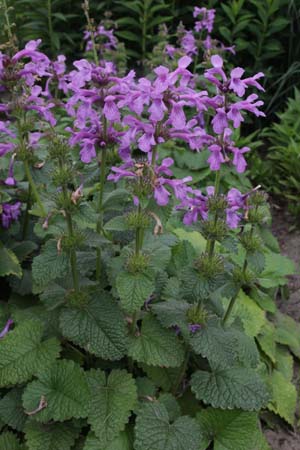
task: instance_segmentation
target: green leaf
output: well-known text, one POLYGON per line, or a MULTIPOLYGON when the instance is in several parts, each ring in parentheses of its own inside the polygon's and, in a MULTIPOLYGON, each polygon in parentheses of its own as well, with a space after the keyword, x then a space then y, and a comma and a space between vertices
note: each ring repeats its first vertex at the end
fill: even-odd
POLYGON ((243 333, 232 328, 230 329, 224 329, 216 320, 211 320, 190 338, 191 346, 196 353, 208 359, 211 364, 218 365, 219 368, 228 368, 242 364, 250 367, 254 367, 258 364, 259 358, 258 352, 254 341, 243 333))
POLYGON ((0 436, 0 449, 3 450, 24 450, 24 447, 20 445, 19 441, 17 437, 14 433, 7 431, 6 432, 2 432, 0 436))
POLYGON ((182 364, 184 357, 184 350, 182 345, 173 331, 164 329, 159 322, 154 318, 149 315, 144 318, 141 330, 139 335, 131 338, 128 353, 135 361, 149 365, 167 367, 177 367, 182 364))
POLYGON ((0 242, 0 277, 4 276, 13 275, 14 275, 20 278, 22 277, 22 270, 19 262, 17 257, 12 250, 5 248, 0 242))
POLYGON ((268 392, 266 387, 259 376, 253 369, 233 367, 229 369, 216 369, 209 372, 199 370, 192 375, 191 384, 192 391, 195 393, 197 399, 202 401, 206 404, 210 404, 215 408, 229 409, 238 408, 248 411, 258 410, 265 406, 269 398, 268 392))
POLYGON ((272 389, 272 400, 268 405, 268 409, 269 409, 277 414, 287 421, 290 425, 294 426, 297 400, 297 392, 295 387, 292 382, 288 381, 283 374, 276 370, 274 370, 272 374, 268 379, 272 389))
POLYGON ((190 305, 184 301, 171 300, 155 304, 150 309, 153 310, 157 317, 159 321, 164 327, 169 328, 176 325, 180 327, 182 331, 189 335, 188 323, 186 315, 188 308, 189 310, 190 305))
POLYGON ((8 425, 12 428, 18 431, 22 431, 25 423, 28 417, 24 414, 22 403, 22 399, 23 389, 15 388, 10 391, 1 399, 0 404, 0 417, 4 423, 8 425))
POLYGON ((146 364, 142 364, 141 366, 148 376, 153 382, 156 386, 161 388, 165 391, 170 391, 173 385, 177 382, 180 370, 180 368, 163 368, 151 366, 147 366, 146 364))
POLYGON ((29 241, 24 241, 20 242, 15 242, 13 246, 12 245, 12 249, 14 253, 17 257, 19 261, 23 261, 34 251, 38 248, 37 244, 35 242, 29 241))
POLYGON ((32 268, 32 272, 34 284, 34 292, 37 293, 42 291, 49 283, 57 278, 63 278, 67 274, 69 266, 67 254, 63 253, 58 254, 57 248, 56 241, 50 239, 45 245, 42 250, 39 256, 35 257, 33 261, 32 268))
POLYGON ((273 364, 275 364, 276 360, 276 351, 275 332, 275 328, 273 324, 269 322, 266 322, 265 326, 263 327, 262 334, 257 337, 257 339, 261 348, 265 354, 269 357, 273 364))
POLYGON ((27 385, 23 395, 23 404, 26 411, 31 413, 36 421, 43 422, 49 422, 50 420, 63 421, 73 418, 83 418, 87 416, 90 397, 90 390, 83 370, 71 360, 60 360, 53 364, 49 369, 42 371, 38 374, 38 380, 34 381, 27 385), (45 398, 46 406, 39 411, 35 412, 39 406, 42 398, 45 398))
POLYGON ((153 292, 155 288, 155 284, 153 278, 151 274, 143 273, 131 273, 124 271, 118 275, 116 282, 117 289, 119 294, 122 306, 127 313, 131 314, 137 311, 142 307, 144 303, 149 297, 153 292))
POLYGON ((125 355, 127 341, 125 320, 117 304, 107 293, 102 292, 98 294, 95 294, 87 304, 81 308, 67 308, 63 310, 60 316, 60 325, 63 335, 69 339, 74 343, 82 347, 89 352, 104 359, 115 360, 121 359, 125 355))
POLYGON ((289 350, 283 347, 277 346, 276 349, 275 360, 276 358, 276 369, 283 374, 285 378, 289 381, 291 381, 293 377, 294 369, 294 361, 293 357, 290 353, 289 350))
POLYGON ((26 426, 24 431, 27 444, 29 450, 70 450, 79 434, 79 429, 74 427, 70 424, 61 424, 57 423, 45 425, 33 422, 29 422, 26 426))
POLYGON ((110 220, 104 225, 104 229, 107 231, 125 231, 129 229, 129 227, 127 223, 126 218, 125 216, 116 216, 110 220))
POLYGON ((132 450, 132 447, 131 442, 127 433, 125 432, 121 432, 119 436, 107 445, 108 446, 102 447, 102 446, 100 442, 94 434, 90 432, 87 437, 83 450, 132 450))
POLYGON ((187 231, 181 228, 177 228, 173 230, 173 231, 180 240, 185 240, 189 242, 198 253, 203 253, 201 252, 205 251, 206 246, 206 242, 205 238, 198 232, 196 231, 187 231))
POLYGON ((257 336, 265 324, 266 322, 265 312, 248 296, 241 289, 240 291, 231 316, 232 321, 236 318, 240 318, 243 324, 246 334, 253 337, 257 336))
POLYGON ((156 402, 143 405, 137 416, 135 430, 135 450, 198 450, 201 442, 202 437, 199 426, 194 419, 187 416, 179 417, 176 421, 171 424, 167 410, 165 406, 156 402))
POLYGON ((41 342, 43 334, 43 326, 40 321, 33 320, 29 320, 20 324, 13 330, 8 333, 0 342, 0 386, 6 386, 14 384, 19 384, 27 381, 40 370, 49 366, 58 356, 60 351, 60 347, 58 341, 54 338, 41 342))
POLYGON ((212 440, 214 444, 214 450, 256 450, 255 445, 257 441, 258 425, 258 418, 257 413, 245 412, 238 410, 225 411, 218 409, 208 408, 197 414, 197 418, 206 437, 207 438, 207 447, 212 440))
POLYGON ((296 356, 300 359, 300 325, 296 322, 289 316, 277 312, 276 316, 276 320, 277 324, 275 331, 275 340, 279 343, 288 346, 292 352, 296 356))
POLYGON ((134 408, 137 400, 137 389, 132 375, 123 370, 113 370, 107 377, 106 373, 100 370, 92 370, 86 374, 92 395, 89 407, 88 422, 99 441, 99 446, 105 447, 118 436, 120 432, 124 430, 130 416, 131 412, 134 408))
POLYGON ((295 273, 295 266, 293 261, 287 257, 277 253, 269 252, 265 254, 265 258, 266 262, 264 271, 261 274, 259 279, 261 286, 266 287, 264 288, 277 287, 279 283, 281 285, 286 284, 286 276, 291 275, 295 273))

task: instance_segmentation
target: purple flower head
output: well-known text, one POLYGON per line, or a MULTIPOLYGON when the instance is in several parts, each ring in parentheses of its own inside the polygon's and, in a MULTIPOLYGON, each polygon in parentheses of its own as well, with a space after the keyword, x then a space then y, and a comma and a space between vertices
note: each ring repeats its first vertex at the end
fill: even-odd
POLYGON ((12 319, 8 319, 8 322, 7 320, 6 324, 3 329, 0 333, 0 339, 4 338, 5 336, 9 331, 11 326, 13 325, 14 321, 12 319))
POLYGON ((248 86, 253 86, 260 90, 264 91, 264 89, 256 80, 264 76, 264 74, 260 72, 252 77, 242 80, 241 78, 245 71, 241 68, 239 67, 232 70, 231 73, 229 88, 239 96, 239 97, 243 97, 248 86))
POLYGON ((197 49, 196 40, 194 36, 193 31, 185 31, 185 32, 181 39, 180 44, 182 49, 186 55, 191 56, 196 55, 198 50, 197 49))
POLYGON ((17 202, 14 204, 10 204, 6 203, 2 204, 2 211, 0 215, 1 219, 2 225, 5 228, 9 228, 9 227, 13 221, 17 220, 21 213, 21 202, 17 202))
POLYGON ((195 7, 193 13, 193 17, 197 19, 200 15, 202 20, 196 21, 195 26, 195 30, 196 32, 200 32, 202 30, 207 30, 209 34, 210 33, 212 32, 214 24, 215 14, 215 10, 213 9, 208 9, 204 7, 200 8, 199 7, 195 7))
POLYGON ((228 227, 232 229, 236 229, 238 226, 242 217, 240 213, 238 213, 239 207, 237 206, 233 206, 229 208, 226 208, 226 223, 228 227))
POLYGON ((194 334, 202 328, 203 327, 199 324, 189 324, 189 331, 193 334, 194 334))
POLYGON ((211 153, 207 161, 210 165, 210 169, 214 171, 216 171, 220 170, 221 164, 225 162, 225 160, 222 153, 222 147, 218 145, 214 144, 209 146, 209 149, 211 153))
POLYGON ((233 153, 234 154, 233 163, 235 166, 238 173, 242 173, 245 171, 247 164, 247 163, 243 155, 245 153, 251 150, 250 149, 249 147, 244 147, 240 149, 236 148, 237 147, 232 147, 231 150, 233 153))
POLYGON ((14 177, 14 161, 16 154, 13 154, 10 161, 9 165, 8 176, 5 180, 4 183, 9 186, 14 186, 16 185, 16 181, 14 177))

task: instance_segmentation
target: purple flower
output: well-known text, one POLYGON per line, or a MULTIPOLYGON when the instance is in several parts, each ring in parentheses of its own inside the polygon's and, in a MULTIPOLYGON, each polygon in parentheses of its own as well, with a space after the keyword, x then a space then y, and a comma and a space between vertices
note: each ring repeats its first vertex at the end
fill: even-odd
POLYGON ((239 207, 237 206, 233 206, 229 208, 226 208, 226 223, 228 227, 232 229, 236 229, 238 226, 241 219, 241 214, 238 213, 239 207))
POLYGON ((214 144, 208 147, 211 153, 207 161, 210 165, 210 169, 215 171, 220 170, 221 164, 225 162, 222 152, 222 150, 221 146, 214 144))
POLYGON ((202 328, 203 327, 199 324, 189 324, 189 331, 193 334, 194 334, 202 328))
POLYGON ((249 147, 244 147, 240 149, 236 148, 237 147, 232 147, 231 150, 234 154, 233 163, 235 166, 238 173, 242 173, 245 171, 247 164, 247 163, 244 157, 243 158, 243 154, 251 150, 250 149, 249 147))
POLYGON ((210 33, 212 32, 214 23, 215 15, 215 10, 213 9, 208 9, 204 7, 200 8, 199 7, 195 7, 193 13, 193 17, 196 18, 200 16, 202 16, 201 20, 195 22, 195 30, 196 32, 200 32, 202 30, 207 30, 209 34, 210 33))
POLYGON ((11 326, 13 325, 14 321, 12 319, 8 319, 8 321, 7 321, 5 326, 1 332, 0 333, 0 339, 4 338, 4 336, 8 333, 11 326))
POLYGON ((2 204, 2 211, 0 215, 1 219, 2 225, 5 228, 9 228, 9 227, 13 221, 17 220, 21 213, 21 202, 17 202, 14 204, 10 204, 6 203, 2 204))
POLYGON ((216 113, 216 114, 213 119, 212 122, 214 132, 221 135, 228 126, 228 120, 227 115, 225 111, 225 108, 217 108, 216 113))

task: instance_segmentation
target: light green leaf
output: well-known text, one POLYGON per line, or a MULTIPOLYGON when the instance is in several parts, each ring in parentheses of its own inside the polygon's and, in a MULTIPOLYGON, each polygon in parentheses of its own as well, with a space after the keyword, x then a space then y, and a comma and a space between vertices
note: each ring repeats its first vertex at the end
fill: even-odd
POLYGON ((99 441, 100 447, 106 447, 108 443, 117 438, 120 432, 124 430, 132 410, 134 409, 137 399, 137 391, 135 383, 131 375, 124 370, 113 370, 107 377, 106 373, 100 370, 91 370, 87 375, 88 381, 92 395, 89 407, 88 422, 99 441))
POLYGON ((273 364, 275 364, 276 360, 276 350, 275 333, 275 329, 274 325, 270 322, 267 321, 265 325, 262 330, 262 334, 260 334, 257 338, 258 341, 261 348, 265 354, 269 357, 273 364))
POLYGON ((17 257, 12 250, 9 249, 4 247, 2 243, 0 243, 0 277, 4 276, 13 275, 17 276, 19 278, 23 277, 22 276, 22 270, 19 262, 17 257))
POLYGON ((257 336, 261 330, 264 326, 266 322, 265 312, 249 297, 241 289, 240 291, 231 316, 231 322, 236 318, 240 318, 243 324, 246 334, 253 337, 257 336))
POLYGON ((192 390, 195 394, 197 399, 202 401, 206 404, 209 404, 216 408, 228 409, 239 408, 247 411, 258 410, 265 406, 269 399, 269 395, 265 386, 261 379, 253 369, 245 368, 238 368, 234 367, 229 369, 216 369, 209 372, 200 370, 195 372, 192 376, 191 381, 191 386, 192 390))
POLYGON ((199 232, 195 231, 186 231, 185 229, 181 228, 177 228, 173 230, 173 231, 180 240, 185 240, 189 242, 197 252, 197 253, 201 253, 205 251, 206 245, 206 241, 205 239, 199 232))
POLYGON ((41 342, 43 334, 43 326, 40 321, 33 320, 29 320, 20 324, 13 330, 8 333, 0 342, 0 386, 6 386, 14 384, 19 384, 29 380, 34 375, 42 368, 48 367, 58 356, 60 351, 60 347, 58 341, 53 338, 41 342))
POLYGON ((200 428, 194 419, 187 416, 179 417, 176 421, 171 424, 167 410, 165 406, 156 402, 143 405, 136 419, 135 436, 135 450, 198 450, 202 439, 200 428))
POLYGON ((294 360, 288 349, 284 347, 276 346, 276 352, 275 356, 276 362, 276 369, 283 374, 288 381, 291 381, 293 377, 294 369, 294 360))
POLYGON ((292 352, 296 356, 300 359, 300 325, 296 322, 289 316, 277 312, 276 317, 277 327, 276 325, 275 336, 276 342, 288 346, 292 352))
POLYGON ((182 364, 184 357, 184 351, 182 345, 173 331, 164 329, 158 321, 154 317, 146 316, 143 321, 141 331, 139 335, 131 338, 128 353, 135 361, 149 365, 165 367, 177 367, 182 364))
POLYGON ((28 422, 25 428, 25 437, 27 444, 29 450, 70 450, 79 434, 79 430, 70 424, 61 424, 57 423, 45 425, 33 422, 28 422))
POLYGON ((63 421, 73 418, 83 418, 87 416, 90 397, 90 390, 83 370, 71 360, 60 360, 53 364, 49 369, 42 371, 38 374, 38 380, 28 384, 23 395, 23 404, 26 411, 31 413, 36 421, 43 422, 49 422, 50 420, 63 421), (41 399, 45 399, 45 407, 38 411, 36 411, 41 403, 41 399))
POLYGON ((125 320, 117 304, 107 293, 102 292, 93 296, 88 303, 80 308, 67 308, 62 311, 60 318, 60 325, 63 335, 89 352, 105 359, 114 360, 119 360, 125 355, 127 341, 125 320))
POLYGON ((137 311, 142 307, 144 303, 149 297, 153 292, 155 288, 155 284, 152 276, 145 273, 131 273, 124 271, 118 274, 116 282, 117 289, 119 294, 122 306, 127 313, 131 314, 137 311))
POLYGON ((292 382, 288 381, 283 374, 276 370, 275 369, 269 379, 272 390, 272 400, 268 405, 268 409, 269 409, 277 414, 287 421, 290 425, 294 426, 297 397, 297 392, 295 387, 292 382))
POLYGON ((41 252, 38 256, 34 258, 32 266, 32 272, 34 284, 34 292, 37 293, 42 291, 49 283, 57 278, 63 278, 67 273, 69 267, 68 256, 64 253, 58 253, 56 241, 52 240, 46 241, 46 243, 41 252))
POLYGON ((247 412, 239 410, 224 411, 219 409, 208 408, 197 414, 197 420, 199 421, 202 430, 207 439, 207 446, 213 439, 214 446, 214 450, 259 450, 255 446, 257 440, 256 435, 258 431, 258 420, 257 413, 247 412))

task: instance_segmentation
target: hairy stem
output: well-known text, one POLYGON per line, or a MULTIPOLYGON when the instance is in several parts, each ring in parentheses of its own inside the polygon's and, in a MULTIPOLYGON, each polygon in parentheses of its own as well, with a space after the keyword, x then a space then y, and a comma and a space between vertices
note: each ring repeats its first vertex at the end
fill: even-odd
POLYGON ((29 221, 29 211, 31 207, 31 200, 32 192, 31 187, 29 184, 28 194, 24 219, 22 233, 22 240, 26 240, 27 235, 28 231, 29 221))
POLYGON ((235 295, 231 298, 230 302, 223 318, 223 324, 225 325, 227 322, 230 316, 239 294, 240 288, 238 288, 235 295))
MULTIPOLYGON (((101 167, 100 172, 100 186, 98 203, 97 210, 99 217, 97 223, 97 232, 100 233, 103 227, 103 215, 102 211, 103 201, 103 196, 105 183, 106 169, 107 150, 105 146, 102 151, 101 167)), ((96 271, 96 277, 98 281, 100 279, 101 271, 101 250, 98 246, 97 250, 96 271)))
MULTIPOLYGON (((210 257, 211 259, 214 253, 215 243, 216 241, 213 239, 208 239, 206 245, 206 253, 208 253, 210 257)), ((216 172, 215 183, 214 196, 217 197, 219 193, 220 187, 221 174, 221 170, 219 170, 216 172)), ((218 213, 217 210, 215 214, 214 220, 215 226, 217 223, 218 217, 218 213)))
POLYGON ((36 201, 39 207, 42 217, 46 217, 46 211, 42 202, 38 191, 35 183, 33 179, 31 174, 29 165, 27 160, 24 160, 24 167, 27 180, 29 183, 31 190, 36 201))

